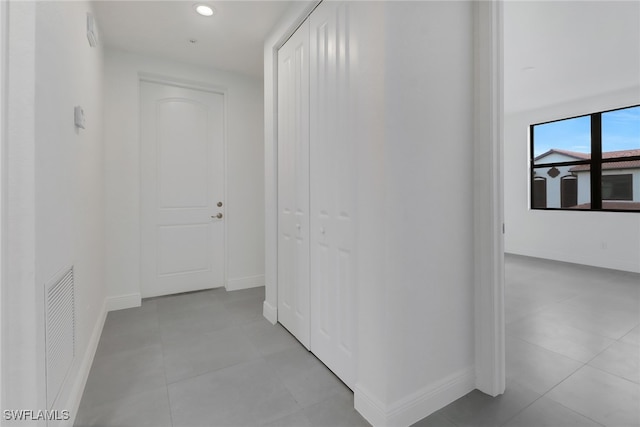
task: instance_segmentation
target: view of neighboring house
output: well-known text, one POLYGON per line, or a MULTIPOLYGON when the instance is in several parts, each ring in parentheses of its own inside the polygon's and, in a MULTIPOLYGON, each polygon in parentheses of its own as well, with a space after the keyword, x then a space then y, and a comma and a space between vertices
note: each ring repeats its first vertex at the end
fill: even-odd
MULTIPOLYGON (((590 193, 591 189, 590 164, 570 165, 535 169, 533 177, 533 208, 564 208, 589 209, 591 204, 590 193)), ((606 163, 607 159, 636 156, 640 156, 640 149, 603 152, 602 175, 602 197, 604 209, 640 210, 640 160, 632 160, 606 163)), ((591 154, 570 151, 554 148, 534 158, 534 164, 560 163, 564 162, 589 161, 591 154)))

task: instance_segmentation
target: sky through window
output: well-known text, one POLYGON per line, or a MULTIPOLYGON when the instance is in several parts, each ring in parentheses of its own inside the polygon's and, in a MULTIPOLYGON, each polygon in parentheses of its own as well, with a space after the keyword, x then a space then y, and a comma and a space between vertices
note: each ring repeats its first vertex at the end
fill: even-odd
MULTIPOLYGON (((534 156, 538 156, 547 152, 552 149, 558 149, 582 153, 590 153, 591 123, 591 117, 587 115, 570 119, 535 125, 533 129, 534 135, 534 156)), ((640 106, 602 113, 602 148, 603 152, 640 149, 640 106)))

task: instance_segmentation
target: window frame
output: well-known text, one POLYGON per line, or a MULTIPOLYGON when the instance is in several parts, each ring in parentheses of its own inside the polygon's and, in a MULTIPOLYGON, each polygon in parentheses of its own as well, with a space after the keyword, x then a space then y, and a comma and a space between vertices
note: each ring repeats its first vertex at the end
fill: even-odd
MULTIPOLYGON (((632 161, 640 161, 640 155, 619 157, 603 159, 602 146, 602 114, 628 109, 640 107, 640 104, 617 108, 542 122, 529 125, 529 153, 530 163, 529 168, 530 192, 529 209, 534 210, 557 210, 580 211, 594 211, 639 213, 640 209, 619 209, 603 208, 602 187, 602 172, 604 164, 632 161), (567 166, 577 166, 580 165, 589 165, 590 181, 590 207, 579 208, 571 207, 543 207, 534 207, 534 191, 533 182, 536 176, 535 171, 538 169, 567 166), (591 148, 590 158, 581 160, 543 163, 535 164, 535 147, 534 128, 541 125, 579 118, 590 117, 591 134, 590 138, 591 148)), ((632 178, 632 201, 633 199, 633 176, 632 178)))

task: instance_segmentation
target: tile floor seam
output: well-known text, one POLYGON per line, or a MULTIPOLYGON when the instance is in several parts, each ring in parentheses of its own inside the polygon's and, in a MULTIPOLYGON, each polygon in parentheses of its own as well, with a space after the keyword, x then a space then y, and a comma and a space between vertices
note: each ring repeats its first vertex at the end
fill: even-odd
POLYGON ((528 318, 541 313, 541 312, 545 310, 551 306, 558 303, 558 301, 548 304, 546 304, 538 309, 528 313, 520 318, 514 319, 513 320, 509 322, 505 322, 505 326, 525 320, 528 318))
POLYGON ((598 331, 588 330, 579 326, 571 326, 574 328, 586 333, 592 334, 602 338, 606 338, 614 341, 613 342, 612 344, 624 337, 624 335, 623 335, 618 338, 617 338, 600 333, 598 331))
MULTIPOLYGON (((535 343, 529 341, 524 338, 507 333, 511 338, 515 338, 525 342, 528 344, 532 345, 544 350, 569 359, 575 362, 580 363, 584 365, 589 362, 586 362, 572 358, 572 357, 541 346, 539 344, 535 343)), ((615 343, 615 341, 611 344, 615 343)))
MULTIPOLYGON (((621 341, 635 329, 639 327, 640 327, 640 322, 634 326, 618 339, 617 340, 617 341, 626 343, 628 342, 623 341, 621 341)), ((640 345, 640 341, 639 344, 637 345, 640 345)))
POLYGON ((576 361, 577 362, 581 363, 582 365, 577 368, 570 373, 545 392, 544 393, 543 392, 541 397, 545 396, 560 385, 586 366, 587 366, 587 363, 576 361))
POLYGON ((171 400, 169 392, 169 388, 168 383, 165 387, 166 397, 167 395, 167 400, 169 408, 169 418, 171 425, 171 427, 174 427, 173 412, 171 402, 171 400))
MULTIPOLYGON (((614 345, 619 341, 616 341, 618 340, 614 341, 600 352, 595 355, 588 361, 584 364, 584 366, 588 366, 610 375, 616 376, 623 379, 628 380, 627 378, 621 377, 618 375, 614 373, 610 372, 598 367, 589 364, 592 362, 600 356, 602 355, 614 345)), ((635 383, 634 381, 631 382, 635 383)))
MULTIPOLYGON (((606 425, 602 424, 588 416, 587 414, 584 414, 566 406, 552 397, 547 395, 553 390, 558 387, 563 383, 570 378, 577 372, 587 366, 591 368, 597 369, 597 368, 590 366, 586 363, 582 363, 584 364, 572 372, 548 390, 541 395, 511 418, 500 426, 503 427, 507 424, 526 409, 533 404, 544 397, 551 400, 555 403, 572 412, 590 420, 591 421, 603 427, 607 427, 606 425)), ((608 372, 600 370, 602 372, 609 374, 608 372)))
MULTIPOLYGON (((196 378, 216 372, 235 367, 245 363, 255 362, 261 359, 264 360, 260 355, 257 359, 245 360, 230 364, 231 365, 224 366, 194 375, 170 382, 167 382, 167 387, 171 385, 171 386, 175 385, 184 381, 192 380, 196 378)), ((166 371, 165 374, 166 376, 166 371)))
POLYGON ((632 383, 634 385, 640 386, 640 382, 638 382, 631 380, 630 379, 611 372, 599 367, 587 364, 584 366, 588 366, 588 367, 599 371, 608 375, 610 375, 622 380, 632 383))
MULTIPOLYGON (((571 412, 587 419, 598 425, 603 427, 607 427, 607 426, 593 419, 587 415, 579 412, 561 403, 550 397, 546 397, 546 398, 551 400, 556 404, 571 412)), ((543 396, 539 397, 542 398, 543 396)))
MULTIPOLYGON (((162 346, 162 343, 150 343, 152 344, 147 344, 137 347, 132 347, 134 348, 129 347, 118 350, 105 354, 98 354, 96 349, 96 354, 94 357, 94 361, 97 359, 110 358, 117 355, 128 352, 146 349, 154 347, 159 345, 162 346)), ((91 366, 93 368, 93 361, 91 366)), ((100 360, 97 361, 100 362, 100 360)))
MULTIPOLYGON (((446 412, 442 412, 440 415, 444 417, 447 421, 451 422, 454 426, 459 427, 465 427, 467 426, 462 426, 457 422, 449 416, 448 416, 446 412)), ((442 408, 441 409, 436 411, 429 415, 432 415, 439 412, 443 409, 447 407, 445 406, 446 407, 442 408)), ((456 401, 452 402, 453 403, 456 401)))
POLYGON ((521 414, 521 413, 543 397, 543 395, 540 395, 533 401, 520 410, 516 412, 513 416, 509 418, 504 422, 500 425, 500 427, 504 427, 505 425, 511 421, 516 417, 521 414))
MULTIPOLYGON (((576 413, 581 416, 586 418, 604 427, 609 427, 605 424, 603 424, 593 419, 589 416, 581 412, 576 411, 569 407, 568 407, 552 397, 553 396, 546 396, 553 390, 558 387, 563 383, 573 376, 577 372, 585 367, 594 368, 585 363, 582 366, 573 372, 557 384, 542 395, 541 397, 546 397, 554 402, 559 405, 571 411, 576 413)), ((616 426, 609 426, 614 427, 616 426)))
MULTIPOLYGON (((588 419, 596 424, 597 424, 603 427, 607 427, 607 425, 601 423, 595 420, 586 414, 577 411, 552 398, 551 396, 545 396, 552 390, 550 390, 544 394, 541 398, 544 397, 551 400, 555 403, 572 412, 579 415, 580 416, 588 419)), ((570 375, 570 376, 574 374, 575 372, 570 375)))
MULTIPOLYGON (((162 334, 160 330, 159 321, 158 322, 158 330, 160 341, 160 346, 162 354, 162 362, 163 372, 165 379, 165 385, 167 388, 167 393, 168 391, 168 384, 169 386, 166 370, 166 362, 165 343, 162 334)), ((156 305, 156 310, 157 308, 157 303, 156 305)), ((159 315, 159 313, 156 314, 159 315)))
POLYGON ((175 423, 174 420, 174 413, 172 401, 171 397, 171 393, 169 391, 169 385, 168 383, 166 388, 167 392, 167 396, 169 405, 169 410, 171 423, 172 427, 180 427, 180 425, 175 423))

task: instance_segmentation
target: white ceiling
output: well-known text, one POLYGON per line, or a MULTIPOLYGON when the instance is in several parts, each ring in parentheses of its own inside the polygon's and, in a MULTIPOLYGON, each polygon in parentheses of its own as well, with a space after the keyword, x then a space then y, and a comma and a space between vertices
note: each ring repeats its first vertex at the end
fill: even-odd
POLYGON ((640 85, 640 2, 636 0, 619 2, 607 0, 595 1, 506 1, 504 9, 504 50, 505 112, 527 110, 616 91, 640 85))
MULTIPOLYGON (((540 1, 523 1, 507 0, 504 9, 504 52, 505 112, 527 110, 640 85, 640 1, 540 1)), ((202 1, 214 7, 217 13, 211 19, 197 15, 193 9, 194 0, 169 1, 161 0, 128 1, 106 0, 95 2, 95 13, 102 42, 107 46, 131 52, 161 57, 187 63, 261 76, 263 72, 263 43, 270 30, 293 1, 244 0, 202 1), (188 39, 197 39, 193 45, 188 39)))
POLYGON ((169 1, 159 0, 133 1, 106 0, 94 2, 94 11, 101 41, 105 46, 131 52, 169 59, 181 62, 259 76, 263 75, 263 43, 269 32, 290 5, 292 1, 203 1, 191 0, 169 1), (215 8, 216 14, 211 17, 204 17, 195 13, 193 7, 195 3, 207 4, 215 8), (189 39, 196 39, 197 43, 191 43, 189 39))

